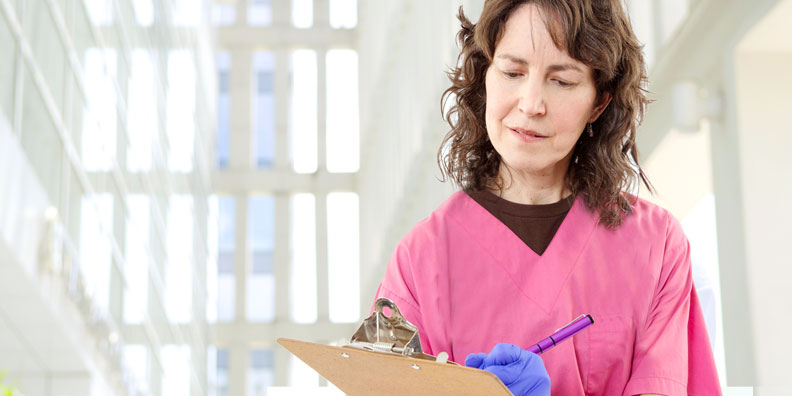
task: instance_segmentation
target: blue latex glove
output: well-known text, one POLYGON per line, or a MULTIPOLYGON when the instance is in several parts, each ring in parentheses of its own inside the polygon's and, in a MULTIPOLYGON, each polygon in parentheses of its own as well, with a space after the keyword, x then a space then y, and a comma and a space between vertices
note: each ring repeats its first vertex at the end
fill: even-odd
POLYGON ((489 354, 481 353, 470 354, 466 357, 465 366, 488 371, 496 375, 509 389, 516 396, 550 396, 550 380, 542 360, 538 355, 527 351, 515 345, 504 343, 498 343, 489 354))

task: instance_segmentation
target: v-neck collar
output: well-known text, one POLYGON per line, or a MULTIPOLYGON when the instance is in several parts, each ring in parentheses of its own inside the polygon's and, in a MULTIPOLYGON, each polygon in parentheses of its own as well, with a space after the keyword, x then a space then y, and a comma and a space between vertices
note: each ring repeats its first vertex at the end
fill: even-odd
POLYGON ((533 301, 547 314, 551 312, 562 289, 575 266, 597 223, 597 217, 586 208, 581 197, 577 197, 558 230, 544 253, 540 256, 529 247, 505 225, 463 191, 458 191, 450 202, 448 216, 466 230, 473 240, 480 244, 482 249, 488 252, 492 259, 507 272, 524 295, 533 301))

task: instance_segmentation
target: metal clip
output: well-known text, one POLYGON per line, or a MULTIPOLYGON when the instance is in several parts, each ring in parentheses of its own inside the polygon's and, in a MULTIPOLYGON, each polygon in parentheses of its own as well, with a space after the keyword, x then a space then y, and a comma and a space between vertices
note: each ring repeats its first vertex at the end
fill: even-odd
MULTIPOLYGON (((423 353, 417 328, 406 320, 401 314, 396 304, 386 298, 379 298, 376 302, 372 313, 361 325, 353 335, 350 342, 345 347, 357 348, 376 352, 396 354, 409 357, 427 360, 436 361, 436 357, 423 353), (390 316, 386 316, 383 310, 386 306, 391 312, 390 316)), ((447 362, 453 364, 457 363, 447 362)))

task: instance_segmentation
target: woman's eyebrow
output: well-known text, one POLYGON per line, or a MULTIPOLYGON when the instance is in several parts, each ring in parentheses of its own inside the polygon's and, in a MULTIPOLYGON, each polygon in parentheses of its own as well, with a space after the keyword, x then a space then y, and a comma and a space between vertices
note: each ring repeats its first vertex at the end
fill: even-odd
MULTIPOLYGON (((558 64, 550 65, 548 68, 549 71, 553 72, 569 70, 575 70, 573 71, 583 72, 583 70, 577 65, 573 63, 565 63, 563 64, 558 64)), ((500 54, 495 58, 505 59, 518 64, 523 65, 527 65, 530 63, 524 59, 510 54, 504 53, 505 54, 500 54)))

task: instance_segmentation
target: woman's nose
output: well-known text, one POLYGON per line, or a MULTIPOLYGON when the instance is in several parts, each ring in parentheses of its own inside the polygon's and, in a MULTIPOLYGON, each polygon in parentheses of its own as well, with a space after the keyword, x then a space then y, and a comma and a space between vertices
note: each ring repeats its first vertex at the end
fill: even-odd
POLYGON ((535 79, 528 79, 520 89, 518 105, 518 110, 519 110, 529 116, 533 116, 544 115, 546 111, 543 88, 541 82, 537 81, 531 81, 535 79))

